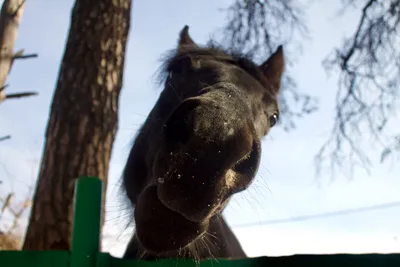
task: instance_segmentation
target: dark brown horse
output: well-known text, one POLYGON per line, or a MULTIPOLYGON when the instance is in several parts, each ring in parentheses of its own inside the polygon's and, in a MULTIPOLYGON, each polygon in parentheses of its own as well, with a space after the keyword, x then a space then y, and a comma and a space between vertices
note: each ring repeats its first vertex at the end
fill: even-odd
POLYGON ((124 258, 135 258, 150 259, 179 257, 200 259, 215 258, 242 258, 246 256, 240 244, 221 214, 233 194, 243 191, 250 185, 256 174, 259 165, 261 152, 260 141, 276 123, 279 115, 277 99, 284 67, 284 59, 281 45, 262 65, 257 65, 245 57, 238 54, 229 53, 213 45, 201 48, 192 41, 186 25, 181 32, 177 50, 165 61, 165 86, 156 103, 138 134, 129 155, 123 174, 123 187, 134 209, 135 233, 128 245, 124 258))

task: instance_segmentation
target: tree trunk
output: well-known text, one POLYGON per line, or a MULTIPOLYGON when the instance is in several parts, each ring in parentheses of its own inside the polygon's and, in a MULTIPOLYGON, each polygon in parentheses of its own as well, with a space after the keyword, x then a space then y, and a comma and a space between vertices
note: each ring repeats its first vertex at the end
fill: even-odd
MULTIPOLYGON (((83 175, 97 176, 103 180, 104 185, 103 192, 105 197, 110 156, 118 125, 118 118, 119 96, 122 84, 125 52, 129 29, 130 19, 131 0, 104 0, 90 1, 76 0, 72 13, 70 30, 63 59, 61 65, 57 85, 53 99, 47 129, 43 155, 30 220, 23 247, 24 250, 70 250, 72 223, 74 179, 83 175)), ((102 225, 104 220, 104 201, 102 225)))
POLYGON ((6 82, 10 69, 12 65, 14 45, 17 37, 18 29, 19 25, 21 21, 24 10, 25 4, 25 0, 5 0, 3 3, 0 14, 0 80, 0 103, 4 101, 6 98, 5 90, 6 82))

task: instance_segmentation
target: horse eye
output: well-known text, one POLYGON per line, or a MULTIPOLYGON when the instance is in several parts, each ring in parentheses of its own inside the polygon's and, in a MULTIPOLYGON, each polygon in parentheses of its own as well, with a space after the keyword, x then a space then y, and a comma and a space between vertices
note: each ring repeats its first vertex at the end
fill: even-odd
POLYGON ((278 116, 275 112, 269 119, 270 127, 272 127, 276 124, 278 119, 278 116))

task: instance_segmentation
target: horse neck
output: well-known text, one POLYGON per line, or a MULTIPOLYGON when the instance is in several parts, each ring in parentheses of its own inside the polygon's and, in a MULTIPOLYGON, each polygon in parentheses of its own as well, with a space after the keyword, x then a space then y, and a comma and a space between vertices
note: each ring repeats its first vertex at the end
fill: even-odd
MULTIPOLYGON (((226 222, 222 215, 219 214, 211 218, 210 225, 204 236, 207 240, 201 241, 203 242, 196 241, 195 246, 197 250, 195 258, 199 260, 219 258, 246 258, 246 255, 239 242, 226 222)), ((129 243, 123 257, 125 259, 131 259, 154 260, 160 258, 166 258, 147 254, 140 245, 135 234, 129 243)), ((186 257, 183 255, 191 255, 187 253, 175 251, 168 254, 166 257, 175 258, 179 258, 186 257)), ((189 258, 195 257, 192 254, 189 258)))
POLYGON ((207 231, 207 235, 209 235, 209 240, 216 245, 211 247, 213 247, 212 253, 215 258, 246 258, 246 255, 241 246, 238 240, 226 222, 222 215, 218 214, 220 215, 215 216, 211 219, 210 226, 207 231))

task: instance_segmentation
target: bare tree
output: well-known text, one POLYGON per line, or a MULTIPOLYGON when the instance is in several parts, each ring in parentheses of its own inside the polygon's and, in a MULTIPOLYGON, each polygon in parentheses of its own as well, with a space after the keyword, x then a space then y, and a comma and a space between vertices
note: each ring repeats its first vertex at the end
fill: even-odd
POLYGON ((20 220, 25 211, 29 209, 32 203, 31 198, 30 192, 27 197, 22 201, 18 203, 14 203, 14 194, 12 191, 3 198, 0 197, 0 234, 0 250, 19 250, 20 248, 21 235, 17 229, 20 223, 20 220), (4 216, 7 210, 12 217, 4 216), (7 223, 10 219, 11 223, 7 223))
MULTIPOLYGON (((400 85, 400 49, 398 45, 400 41, 399 27, 400 21, 400 0, 342 0, 343 13, 350 8, 358 8, 362 10, 359 24, 353 35, 348 38, 325 59, 323 64, 327 71, 338 69, 340 76, 336 97, 336 116, 334 121, 331 135, 318 152, 315 159, 318 174, 322 165, 327 162, 333 174, 337 168, 343 167, 343 162, 351 162, 350 167, 356 164, 360 164, 368 170, 371 161, 361 142, 368 139, 381 148, 381 161, 395 151, 400 151, 400 133, 388 134, 390 122, 394 120, 396 110, 398 106, 397 99, 398 89, 400 85)), ((228 19, 227 25, 224 29, 226 39, 232 46, 240 49, 249 48, 254 52, 262 52, 266 48, 269 53, 281 40, 280 36, 292 36, 296 33, 307 32, 304 17, 305 6, 301 6, 299 1, 289 0, 285 1, 273 0, 237 0, 227 9, 228 19)), ((283 94, 283 112, 286 116, 283 120, 291 119, 293 113, 291 105, 287 100, 290 94, 299 103, 303 103, 300 114, 307 114, 315 110, 315 106, 304 109, 304 104, 309 104, 310 97, 299 93, 294 83, 289 83, 283 94)), ((292 43, 299 39, 287 38, 288 42, 292 43)))
POLYGON ((1 46, 0 55, 0 104, 6 99, 12 99, 37 95, 37 92, 27 92, 8 94, 4 93, 7 86, 6 81, 15 59, 24 59, 36 57, 38 56, 36 54, 28 55, 23 55, 24 49, 14 54, 14 46, 17 36, 19 24, 20 24, 24 10, 25 4, 25 0, 5 0, 3 3, 0 14, 0 48, 1 46))
POLYGON ((13 219, 12 218, 12 223, 5 232, 8 234, 13 234, 14 230, 18 227, 19 221, 21 217, 26 210, 31 207, 32 202, 30 198, 30 194, 28 194, 29 196, 22 202, 18 203, 13 207, 12 203, 14 199, 15 194, 11 191, 3 200, 0 196, 0 203, 2 203, 0 211, 0 223, 6 210, 8 210, 11 215, 12 215, 13 219))
MULTIPOLYGON (((25 250, 70 250, 70 244, 72 221, 74 181, 78 176, 87 175, 98 177, 102 179, 104 193, 106 189, 110 157, 118 125, 119 96, 122 85, 125 53, 130 23, 131 0, 110 1, 106 0, 90 1, 76 0, 72 12, 69 33, 50 112, 40 170, 31 214, 23 248, 25 250)), ((103 203, 103 222, 104 220, 104 201, 103 203)))
POLYGON ((361 15, 357 27, 352 35, 344 41, 340 47, 335 48, 325 60, 324 65, 327 71, 338 70, 340 75, 336 97, 336 116, 330 137, 317 154, 316 161, 319 167, 324 160, 329 159, 329 164, 332 169, 343 166, 343 162, 351 162, 355 164, 360 164, 368 170, 372 160, 363 149, 360 141, 369 138, 368 142, 377 146, 381 153, 380 161, 383 162, 389 154, 400 151, 400 132, 394 132, 390 129, 395 118, 398 106, 398 96, 400 84, 400 0, 342 0, 343 12, 351 8, 360 9, 361 15))
MULTIPOLYGON (((273 53, 278 45, 285 44, 285 54, 288 54, 286 63, 290 66, 295 60, 294 56, 289 54, 295 49, 296 53, 302 48, 299 39, 308 37, 308 29, 304 21, 304 8, 298 0, 288 0, 284 1, 278 0, 236 0, 226 9, 227 17, 227 22, 223 30, 224 35, 223 42, 229 44, 230 48, 236 51, 240 51, 245 54, 254 58, 258 55, 264 55, 273 53)), ((285 130, 289 131, 295 127, 294 121, 298 118, 316 111, 317 106, 315 97, 299 92, 295 80, 291 77, 290 70, 286 70, 282 83, 282 92, 280 95, 281 123, 285 130)))
MULTIPOLYGON (((7 99, 13 99, 37 95, 37 92, 32 92, 12 93, 6 94, 5 90, 8 86, 6 83, 7 78, 11 70, 13 64, 16 59, 24 59, 37 57, 37 54, 23 55, 24 49, 14 54, 14 45, 17 38, 18 28, 21 21, 25 5, 25 0, 5 0, 1 8, 0 15, 0 104, 7 99)), ((10 135, 0 136, 0 142, 10 139, 10 135)))

